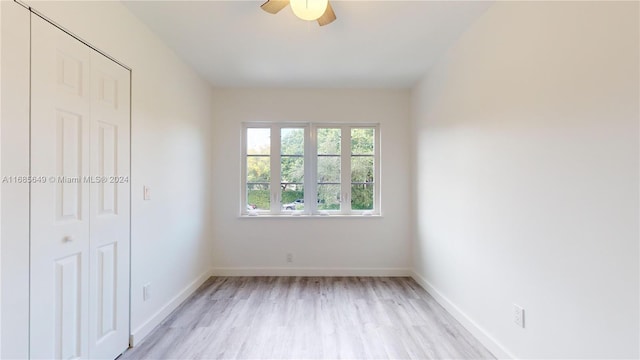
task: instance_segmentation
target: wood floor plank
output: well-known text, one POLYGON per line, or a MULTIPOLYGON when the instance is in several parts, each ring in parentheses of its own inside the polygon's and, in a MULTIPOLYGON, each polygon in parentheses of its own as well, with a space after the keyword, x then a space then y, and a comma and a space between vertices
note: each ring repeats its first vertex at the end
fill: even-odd
POLYGON ((411 278, 367 277, 211 277, 181 305, 138 346, 127 351, 120 359, 124 360, 139 359, 494 359, 486 349, 411 278))

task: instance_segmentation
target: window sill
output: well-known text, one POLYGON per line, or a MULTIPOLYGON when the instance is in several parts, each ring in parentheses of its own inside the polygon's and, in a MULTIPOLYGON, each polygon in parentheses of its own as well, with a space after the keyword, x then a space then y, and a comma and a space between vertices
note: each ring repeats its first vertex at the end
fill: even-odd
POLYGON ((330 219, 341 218, 357 219, 366 218, 382 218, 383 216, 379 214, 364 215, 362 214, 331 214, 327 215, 311 214, 301 214, 297 215, 289 214, 263 214, 253 215, 243 214, 238 217, 244 219, 285 219, 296 219, 300 218, 309 219, 323 219, 332 218, 330 219))

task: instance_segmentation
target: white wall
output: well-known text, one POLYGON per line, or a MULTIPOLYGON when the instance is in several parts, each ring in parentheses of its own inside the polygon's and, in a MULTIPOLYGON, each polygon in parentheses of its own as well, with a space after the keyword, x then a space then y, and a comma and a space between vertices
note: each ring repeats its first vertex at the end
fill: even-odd
MULTIPOLYGON (((2 245, 2 225, 0 221, 0 280, 2 277, 2 245)), ((2 70, 2 37, 0 34, 0 79, 2 78, 1 74, 2 70)), ((2 10, 4 6, 0 3, 0 32, 2 28, 2 10)), ((0 148, 0 179, 2 174, 2 159, 1 161, 2 154, 1 145, 0 148)), ((0 355, 2 353, 2 329, 0 325, 0 355)), ((2 88, 0 85, 0 113, 2 108, 2 88)), ((2 308, 2 288, 0 285, 0 309, 2 308)), ((2 192, 0 189, 0 204, 2 203, 2 192)), ((0 324, 2 323, 2 313, 0 310, 0 324)), ((1 140, 2 130, 0 125, 0 139, 1 140)), ((0 220, 2 210, 0 205, 0 220)), ((0 115, 0 119, 1 119, 1 114, 0 115)))
POLYGON ((417 234, 413 248, 415 272, 427 287, 498 355, 510 354, 520 358, 639 358, 639 156, 639 4, 635 2, 503 2, 495 4, 468 30, 414 90, 412 102, 416 145, 417 234), (522 329, 513 324, 512 302, 526 308, 526 329, 522 329))
MULTIPOLYGON (((131 327, 137 341, 156 325, 179 300, 208 276, 211 262, 211 142, 211 87, 201 79, 119 2, 67 2, 44 1, 28 3, 33 7, 72 32, 132 68, 132 274, 131 327), (152 283, 152 299, 142 302, 142 285, 152 283), (142 189, 144 184, 151 186, 152 200, 142 201, 142 189)), ((28 238, 7 238, 3 236, 3 255, 8 249, 20 254, 28 244, 28 238)), ((9 350, 10 344, 3 339, 3 357, 19 357, 25 350, 21 343, 9 350)), ((23 325, 5 321, 8 313, 16 312, 3 301, 3 337, 12 325, 23 325)), ((29 150, 25 141, 15 156, 20 156, 29 150)), ((26 303, 29 295, 20 288, 19 294, 26 303)), ((20 308, 18 314, 24 323, 28 319, 20 308)), ((3 260, 3 275, 15 269, 7 268, 3 260)), ((13 272, 12 277, 24 276, 21 270, 13 272)), ((3 277, 3 296, 8 291, 3 277)), ((15 204, 24 204, 27 199, 18 200, 15 204)), ((6 223, 3 211, 2 224, 6 223)))
MULTIPOLYGON (((2 239, 2 225, 0 221, 0 280, 2 277, 2 239)), ((1 74, 2 70, 2 37, 0 34, 0 79, 2 78, 1 74)), ((0 3, 0 32, 2 28, 2 10, 4 6, 0 3)), ((2 155, 1 144, 0 147, 0 179, 2 174, 2 161, 1 159, 2 155)), ((2 353, 2 329, 0 325, 0 355, 2 353)), ((0 113, 2 108, 2 88, 0 85, 0 113)), ((2 308, 2 288, 0 285, 0 309, 2 308)), ((0 219, 1 215, 2 192, 0 187, 0 219)), ((2 323, 2 313, 0 310, 0 324, 2 323)), ((0 125, 0 138, 1 140, 2 130, 0 125)), ((0 114, 0 120, 1 118, 1 112, 0 114)), ((1 125, 1 119, 0 122, 1 125)))
MULTIPOLYGON (((28 347, 28 331, 29 251, 29 189, 27 185, 12 183, 2 183, 0 187, 1 195, 0 209, 1 237, 0 245, 2 258, 0 262, 2 276, 0 286, 2 295, 1 306, 0 341, 2 345, 0 358, 26 358, 28 347)), ((0 69, 2 100, 0 111, 0 146, 1 158, 0 177, 27 175, 29 170, 29 156, 28 152, 29 136, 29 11, 15 2, 0 1, 2 12, 2 27, 0 31, 2 54, 0 69)))
POLYGON ((214 230, 214 244, 213 255, 215 272, 219 274, 247 274, 262 275, 285 274, 293 275, 406 274, 409 267, 410 216, 409 171, 410 162, 409 103, 409 92, 404 90, 216 89, 213 97, 214 119, 214 165, 215 177, 213 226, 214 230), (353 122, 380 123, 381 145, 381 200, 383 217, 337 218, 298 218, 268 219, 256 217, 240 218, 241 174, 241 123, 250 121, 353 122), (286 263, 286 253, 293 253, 294 263, 286 263))

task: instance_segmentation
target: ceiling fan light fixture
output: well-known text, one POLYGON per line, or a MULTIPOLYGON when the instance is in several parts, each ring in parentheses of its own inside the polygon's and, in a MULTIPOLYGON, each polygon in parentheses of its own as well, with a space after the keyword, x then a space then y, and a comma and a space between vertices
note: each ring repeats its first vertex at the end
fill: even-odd
POLYGON ((293 11, 296 16, 303 20, 312 21, 319 19, 323 15, 327 9, 328 4, 328 0, 290 0, 290 4, 293 11))

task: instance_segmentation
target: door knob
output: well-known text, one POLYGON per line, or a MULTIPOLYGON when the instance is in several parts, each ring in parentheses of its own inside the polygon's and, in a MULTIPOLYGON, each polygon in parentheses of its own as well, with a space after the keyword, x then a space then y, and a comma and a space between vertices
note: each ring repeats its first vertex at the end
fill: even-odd
POLYGON ((63 242, 69 242, 73 241, 73 238, 70 236, 66 236, 62 238, 63 242))

